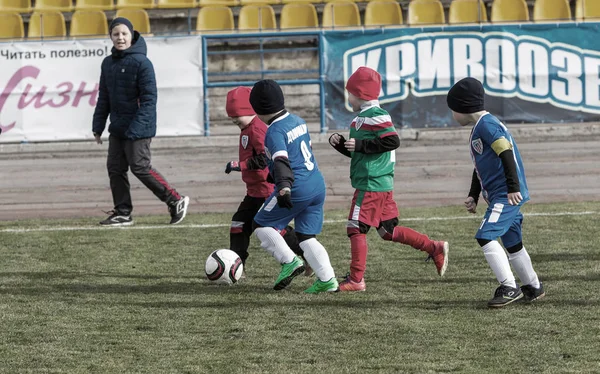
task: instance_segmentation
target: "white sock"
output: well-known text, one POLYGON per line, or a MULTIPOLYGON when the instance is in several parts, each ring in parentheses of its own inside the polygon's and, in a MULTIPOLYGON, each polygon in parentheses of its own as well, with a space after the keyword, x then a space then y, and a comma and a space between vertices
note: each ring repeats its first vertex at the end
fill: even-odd
POLYGON ((281 264, 288 263, 294 260, 295 254, 289 247, 279 232, 271 227, 260 227, 255 230, 256 236, 261 241, 261 246, 281 264))
POLYGON ((304 252, 304 257, 315 273, 318 279, 325 282, 335 277, 334 271, 331 265, 327 251, 319 241, 315 238, 311 238, 300 243, 300 247, 304 252))
POLYGON ((482 247, 486 260, 493 271, 499 283, 511 287, 516 288, 516 282, 511 270, 507 256, 503 248, 498 241, 494 240, 482 247))
POLYGON ((511 264, 515 270, 523 286, 524 285, 530 285, 535 288, 540 288, 540 283, 537 275, 533 268, 531 260, 529 255, 524 246, 521 250, 515 253, 509 253, 508 257, 511 264))

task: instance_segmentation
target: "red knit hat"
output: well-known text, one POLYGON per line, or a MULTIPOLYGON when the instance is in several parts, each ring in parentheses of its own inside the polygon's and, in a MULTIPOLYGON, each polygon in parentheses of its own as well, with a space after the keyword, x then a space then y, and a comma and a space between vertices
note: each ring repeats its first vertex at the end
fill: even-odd
POLYGON ((350 77, 346 85, 346 89, 353 95, 360 99, 368 101, 378 99, 381 89, 381 75, 373 69, 363 66, 357 69, 350 77))
POLYGON ((251 89, 252 88, 240 86, 228 92, 227 96, 226 109, 227 115, 230 117, 251 116, 256 114, 253 109, 251 105, 249 100, 251 89))

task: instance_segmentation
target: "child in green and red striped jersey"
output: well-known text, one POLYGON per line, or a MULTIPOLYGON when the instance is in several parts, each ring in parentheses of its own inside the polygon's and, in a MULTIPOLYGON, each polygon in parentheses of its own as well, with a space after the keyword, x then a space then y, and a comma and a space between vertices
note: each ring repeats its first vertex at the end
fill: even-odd
POLYGON ((442 276, 446 270, 448 262, 448 243, 443 241, 432 241, 425 235, 406 227, 398 226, 398 208, 393 198, 394 180, 395 150, 400 144, 400 139, 388 113, 379 106, 378 98, 381 90, 381 76, 375 71, 367 67, 360 67, 349 79, 346 86, 349 96, 349 101, 353 110, 359 113, 352 122, 348 141, 337 132, 330 137, 329 142, 337 150, 351 159, 350 176, 352 185, 355 189, 347 225, 347 233, 351 242, 351 259, 350 272, 344 281, 339 284, 340 291, 364 291, 366 287, 364 277, 368 249, 366 235, 372 225, 376 227, 379 234, 383 239, 409 245, 428 254, 434 261, 439 275, 442 276))

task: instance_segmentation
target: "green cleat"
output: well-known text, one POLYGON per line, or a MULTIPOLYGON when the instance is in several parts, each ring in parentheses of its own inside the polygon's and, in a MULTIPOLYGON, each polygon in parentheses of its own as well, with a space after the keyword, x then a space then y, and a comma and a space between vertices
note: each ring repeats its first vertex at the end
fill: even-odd
POLYGON ((304 272, 305 268, 304 263, 298 256, 295 256, 293 260, 289 263, 282 264, 282 268, 278 278, 275 283, 274 290, 281 290, 287 287, 297 275, 299 275, 304 272))
POLYGON ((304 291, 305 293, 312 294, 316 294, 326 292, 338 292, 339 288, 338 282, 335 277, 334 277, 329 280, 324 282, 318 279, 314 282, 312 286, 304 291))

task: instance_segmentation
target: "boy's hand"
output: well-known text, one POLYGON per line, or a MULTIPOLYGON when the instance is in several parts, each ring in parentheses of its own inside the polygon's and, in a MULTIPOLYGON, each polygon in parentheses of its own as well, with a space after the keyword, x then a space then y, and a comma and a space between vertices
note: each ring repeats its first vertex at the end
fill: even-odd
POLYGON ((291 200, 291 189, 287 187, 280 189, 277 198, 277 202, 279 207, 283 208, 287 208, 288 210, 293 208, 293 204, 291 200))
POLYGON ((94 137, 97 144, 103 144, 101 137, 101 135, 99 135, 95 133, 94 132, 94 137))
POLYGON ((520 192, 515 192, 513 193, 508 193, 508 200, 509 204, 515 206, 519 204, 523 199, 523 198, 520 192))
POLYGON ((464 203, 466 208, 469 213, 475 214, 476 212, 477 203, 476 203, 474 198, 472 197, 468 197, 465 201, 464 203))
POLYGON ((344 145, 347 150, 351 152, 354 152, 355 150, 355 140, 356 139, 352 138, 346 141, 344 145))
POLYGON ((229 174, 232 171, 241 171, 241 169, 240 165, 238 161, 229 161, 226 166, 225 173, 229 174))
POLYGON ((340 134, 336 133, 335 133, 330 136, 329 141, 330 145, 331 145, 334 147, 338 145, 343 137, 340 134))

